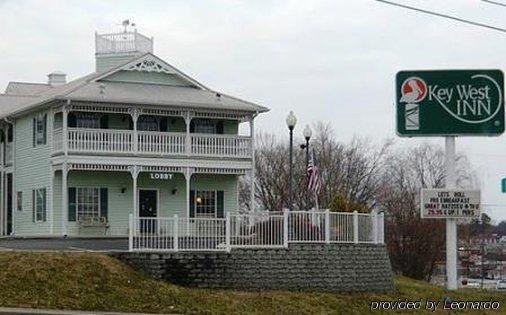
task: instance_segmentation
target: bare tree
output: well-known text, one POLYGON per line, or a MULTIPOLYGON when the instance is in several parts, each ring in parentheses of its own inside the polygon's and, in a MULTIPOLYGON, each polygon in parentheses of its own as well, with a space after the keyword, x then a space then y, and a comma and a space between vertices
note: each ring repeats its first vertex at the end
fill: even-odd
MULTIPOLYGON (((438 260, 442 258, 445 240, 444 227, 444 221, 435 219, 421 219, 420 215, 419 194, 421 188, 439 188, 444 187, 446 178, 444 164, 444 153, 441 148, 433 145, 425 144, 402 151, 397 150, 388 158, 388 162, 385 166, 378 200, 378 204, 386 213, 386 241, 394 270, 404 275, 418 279, 430 280, 438 260)), ((456 162, 459 186, 465 186, 472 182, 472 174, 467 160, 464 156, 459 155, 456 162)))

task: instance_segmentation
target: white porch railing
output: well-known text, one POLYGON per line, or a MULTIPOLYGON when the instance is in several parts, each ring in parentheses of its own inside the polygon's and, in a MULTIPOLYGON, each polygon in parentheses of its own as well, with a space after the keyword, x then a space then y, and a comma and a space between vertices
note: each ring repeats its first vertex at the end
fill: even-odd
POLYGON ((154 132, 138 131, 138 139, 139 151, 148 153, 157 154, 172 154, 176 155, 181 154, 185 154, 185 142, 186 140, 185 133, 174 133, 158 132, 154 132))
MULTIPOLYGON (((182 155, 189 154, 194 156, 211 157, 242 158, 251 158, 251 137, 232 135, 204 134, 190 134, 189 139, 189 143, 186 142, 186 133, 137 131, 137 141, 135 142, 135 133, 131 130, 97 129, 87 129, 69 128, 67 139, 69 152, 86 153, 112 153, 148 155, 182 155)), ((62 130, 60 128, 54 130, 53 152, 61 152, 63 148, 62 130)))
POLYGON ((73 128, 68 130, 68 150, 76 152, 96 152, 119 153, 127 153, 133 151, 133 132, 126 130, 102 129, 75 129, 73 128))
POLYGON ((216 218, 181 218, 177 216, 166 218, 147 218, 130 215, 129 234, 129 250, 134 251, 229 251, 233 248, 287 248, 289 243, 331 243, 380 244, 384 243, 383 227, 384 221, 383 214, 336 213, 327 211, 295 211, 278 214, 264 213, 243 215, 239 214, 227 214, 226 219, 216 218))
POLYGON ((196 135, 191 135, 191 151, 193 155, 223 157, 221 156, 244 158, 250 157, 251 153, 251 139, 250 137, 227 135, 201 134, 196 135))

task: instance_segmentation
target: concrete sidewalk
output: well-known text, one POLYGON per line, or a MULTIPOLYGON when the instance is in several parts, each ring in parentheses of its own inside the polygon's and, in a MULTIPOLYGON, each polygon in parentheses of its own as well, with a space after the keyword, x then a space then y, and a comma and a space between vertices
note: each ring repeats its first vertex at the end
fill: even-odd
POLYGON ((24 251, 83 251, 106 252, 128 251, 128 238, 114 238, 110 237, 104 238, 61 238, 57 237, 53 238, 23 238, 7 237, 5 238, 0 238, 0 251, 9 251, 13 250, 24 251))
POLYGON ((58 310, 37 309, 21 308, 16 308, 0 307, 0 314, 13 314, 20 315, 18 314, 25 315, 23 314, 30 315, 36 314, 53 315, 148 315, 148 313, 133 313, 111 312, 85 311, 58 310))

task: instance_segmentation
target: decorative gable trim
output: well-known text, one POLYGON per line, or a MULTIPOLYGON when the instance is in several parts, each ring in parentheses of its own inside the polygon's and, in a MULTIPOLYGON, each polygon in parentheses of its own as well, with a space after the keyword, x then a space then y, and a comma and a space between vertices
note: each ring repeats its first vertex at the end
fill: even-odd
POLYGON ((175 70, 164 65, 151 58, 148 59, 140 60, 139 62, 132 65, 122 70, 130 71, 151 72, 163 73, 172 74, 177 74, 175 70))
POLYGON ((176 75, 182 79, 199 88, 203 90, 211 90, 205 86, 174 67, 151 53, 148 53, 144 55, 116 68, 112 69, 101 75, 92 80, 96 82, 122 70, 129 71, 159 72, 176 75))

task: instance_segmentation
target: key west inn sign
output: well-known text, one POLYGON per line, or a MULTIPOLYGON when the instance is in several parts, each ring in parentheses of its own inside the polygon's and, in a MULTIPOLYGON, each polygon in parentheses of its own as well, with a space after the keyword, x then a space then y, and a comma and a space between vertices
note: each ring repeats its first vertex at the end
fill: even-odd
POLYGON ((401 94, 399 98, 397 109, 397 132, 403 136, 435 136, 444 134, 463 135, 494 135, 501 134, 504 130, 504 114, 502 89, 503 83, 503 77, 501 71, 495 70, 486 70, 474 71, 470 70, 450 71, 402 71, 397 74, 397 83, 402 84, 399 90, 401 94))

